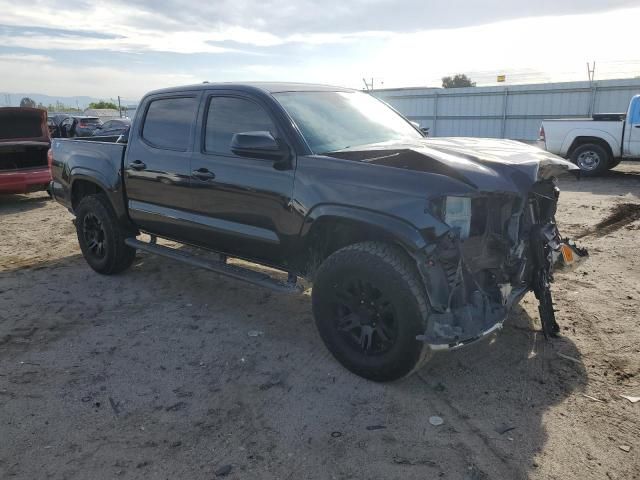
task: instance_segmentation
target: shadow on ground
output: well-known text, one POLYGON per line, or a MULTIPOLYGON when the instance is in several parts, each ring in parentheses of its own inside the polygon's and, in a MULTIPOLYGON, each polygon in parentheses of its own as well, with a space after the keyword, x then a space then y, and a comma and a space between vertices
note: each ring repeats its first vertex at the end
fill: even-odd
POLYGON ((0 471, 2 478, 171 478, 210 479, 227 464, 232 467, 228 478, 353 478, 386 479, 392 478, 507 479, 525 478, 536 469, 535 458, 546 442, 545 417, 551 408, 584 385, 586 376, 579 352, 568 338, 545 343, 525 310, 517 306, 502 332, 492 339, 461 350, 439 355, 415 376, 393 384, 376 384, 352 375, 337 364, 322 345, 311 319, 309 296, 283 297, 159 258, 141 255, 128 273, 111 277, 98 276, 75 255, 46 265, 0 274, 0 303, 12 306, 0 313, 0 354, 4 362, 0 377, 0 438, 0 471), (433 414, 442 417, 445 424, 435 427, 428 422, 433 414))
POLYGON ((13 194, 7 195, 0 195, 0 215, 5 214, 25 212, 29 210, 42 207, 48 202, 52 201, 46 192, 42 192, 38 194, 24 195, 13 194))
POLYGON ((560 183, 560 190, 574 192, 589 192, 602 195, 611 195, 615 189, 615 194, 622 195, 627 193, 640 194, 640 162, 635 162, 623 162, 614 169, 606 172, 602 176, 592 178, 584 177, 576 179, 569 175, 562 177, 560 183))

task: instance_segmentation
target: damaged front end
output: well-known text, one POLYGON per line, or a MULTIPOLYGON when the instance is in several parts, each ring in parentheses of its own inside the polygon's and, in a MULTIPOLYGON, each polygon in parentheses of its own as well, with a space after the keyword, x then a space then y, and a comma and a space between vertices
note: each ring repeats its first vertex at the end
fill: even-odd
POLYGON ((448 196, 430 199, 424 211, 443 221, 451 229, 427 247, 418 263, 432 308, 425 333, 418 338, 428 343, 433 350, 454 348, 476 340, 500 328, 512 307, 531 289, 540 303, 539 310, 545 336, 556 336, 559 330, 554 314, 550 285, 554 271, 570 269, 588 255, 586 251, 577 247, 572 241, 562 239, 554 222, 559 192, 554 177, 547 177, 535 183, 526 194, 478 192, 468 196, 448 196))

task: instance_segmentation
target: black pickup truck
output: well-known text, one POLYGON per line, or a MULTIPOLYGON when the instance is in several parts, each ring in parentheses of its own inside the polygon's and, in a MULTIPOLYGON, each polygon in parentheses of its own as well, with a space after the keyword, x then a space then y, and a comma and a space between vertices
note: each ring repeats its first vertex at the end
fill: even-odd
POLYGON ((416 370, 437 350, 456 348, 499 329, 512 306, 532 289, 539 299, 543 330, 548 336, 557 333, 549 285, 555 264, 569 265, 586 254, 571 242, 562 240, 554 222, 558 193, 554 177, 578 169, 573 164, 537 148, 507 140, 425 138, 422 132, 390 107, 366 93, 335 87, 286 83, 204 84, 151 92, 143 98, 127 137, 81 140, 55 139, 52 148, 52 194, 75 215, 78 240, 87 263, 100 274, 115 274, 132 265, 137 249, 162 255, 285 293, 296 293, 298 275, 313 281, 312 304, 318 330, 327 347, 343 365, 360 376, 379 381, 395 380, 416 370), (157 236, 219 253, 219 261, 203 260, 202 256, 157 244, 157 236), (228 262, 227 257, 240 258, 288 272, 287 282, 228 262), (150 242, 135 238, 142 232, 152 235, 150 242))

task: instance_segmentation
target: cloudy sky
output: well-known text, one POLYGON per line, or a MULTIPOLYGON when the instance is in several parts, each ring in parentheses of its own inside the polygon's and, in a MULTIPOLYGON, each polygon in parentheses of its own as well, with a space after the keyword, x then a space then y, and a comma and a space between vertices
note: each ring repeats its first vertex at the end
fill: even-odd
POLYGON ((640 0, 407 0, 401 1, 379 0, 214 0, 208 3, 182 0, 63 0, 28 1, 0 0, 0 91, 69 95, 138 98, 145 92, 159 87, 205 81, 278 80, 326 83, 362 88, 362 77, 375 78, 375 87, 439 86, 441 76, 463 72, 482 84, 494 83, 496 74, 506 73, 510 84, 586 79, 586 62, 595 60, 597 79, 640 76, 640 50, 638 46, 640 0))

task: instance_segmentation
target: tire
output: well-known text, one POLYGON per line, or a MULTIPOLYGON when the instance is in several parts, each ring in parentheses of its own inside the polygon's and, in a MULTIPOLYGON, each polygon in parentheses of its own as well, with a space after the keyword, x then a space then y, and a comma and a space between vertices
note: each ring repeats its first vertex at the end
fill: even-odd
POLYGON ((102 194, 88 195, 82 199, 76 209, 76 231, 81 250, 86 261, 92 269, 99 273, 108 275, 118 273, 128 268, 134 262, 136 250, 123 243, 128 233, 119 223, 113 210, 107 198, 102 194))
POLYGON ((583 144, 574 149, 570 156, 571 161, 579 167, 583 176, 588 177, 593 177, 601 175, 608 170, 611 161, 609 153, 602 146, 595 144, 583 144))
POLYGON ((389 244, 374 242, 366 242, 348 246, 330 255, 321 265, 317 272, 312 291, 312 302, 315 321, 321 337, 329 350, 342 365, 355 374, 374 381, 384 382, 396 380, 409 375, 422 366, 432 356, 428 344, 417 340, 416 336, 424 334, 429 308, 425 291, 413 260, 400 248, 389 244))
POLYGON ((609 171, 617 166, 621 163, 623 159, 621 158, 615 158, 617 159, 612 159, 609 163, 609 164, 607 168, 609 171))

